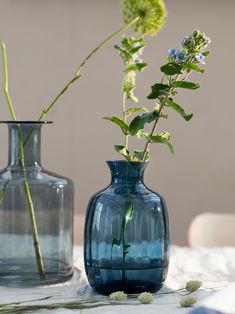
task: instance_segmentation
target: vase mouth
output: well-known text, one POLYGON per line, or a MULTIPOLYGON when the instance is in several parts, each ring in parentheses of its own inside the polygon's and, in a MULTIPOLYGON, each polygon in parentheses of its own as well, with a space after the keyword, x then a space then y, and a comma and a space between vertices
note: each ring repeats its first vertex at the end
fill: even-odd
POLYGON ((119 164, 123 163, 136 164, 147 164, 150 162, 146 161, 136 161, 120 160, 106 160, 106 163, 121 163, 119 164))
POLYGON ((45 121, 25 120, 21 120, 23 121, 17 120, 1 120, 0 123, 11 124, 34 124, 32 125, 36 124, 34 125, 38 124, 36 125, 41 124, 52 124, 53 122, 54 121, 50 121, 44 120, 45 121))

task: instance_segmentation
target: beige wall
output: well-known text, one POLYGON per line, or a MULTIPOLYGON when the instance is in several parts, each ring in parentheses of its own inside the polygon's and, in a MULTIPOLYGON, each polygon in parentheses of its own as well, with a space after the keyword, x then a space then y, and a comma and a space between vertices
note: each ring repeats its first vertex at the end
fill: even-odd
MULTIPOLYGON (((176 46, 183 35, 189 33, 196 27, 207 33, 213 40, 211 47, 213 52, 207 63, 208 72, 202 78, 195 74, 195 79, 200 80, 202 87, 199 91, 180 93, 178 100, 189 112, 193 111, 196 117, 188 125, 172 112, 170 119, 162 125, 162 129, 171 131, 176 153, 172 157, 165 147, 159 146, 153 147, 151 162, 146 173, 146 183, 153 189, 165 196, 170 211, 172 243, 184 244, 187 242, 187 230, 190 222, 194 216, 204 211, 223 212, 234 212, 235 184, 235 155, 234 142, 235 128, 234 124, 235 104, 233 99, 234 81, 234 52, 235 2, 231 0, 220 1, 216 0, 168 0, 166 2, 169 13, 166 26, 156 38, 148 40, 145 58, 152 65, 138 78, 139 88, 138 94, 143 105, 151 84, 160 78, 159 67, 164 60, 168 48, 176 46)), ((92 47, 121 24, 119 0, 0 0, 0 37, 7 43, 10 75, 10 89, 19 119, 35 119, 58 91, 70 78, 79 62, 92 47)), ((43 161, 46 168, 71 177, 76 184, 76 210, 84 213, 89 196, 109 183, 109 172, 104 160, 119 158, 112 148, 114 143, 120 144, 122 139, 119 131, 109 123, 99 118, 106 114, 120 114, 122 70, 121 61, 111 46, 117 41, 113 41, 94 58, 84 70, 82 78, 61 101, 58 106, 47 118, 56 122, 51 126, 45 126, 43 133, 43 161)), ((7 157, 7 139, 6 126, 1 126, 0 138, 1 144, 1 153, 0 164, 4 167, 7 157)), ((8 119, 8 114, 2 93, 0 99, 0 119, 8 119)), ((152 105, 146 101, 146 105, 152 105)))

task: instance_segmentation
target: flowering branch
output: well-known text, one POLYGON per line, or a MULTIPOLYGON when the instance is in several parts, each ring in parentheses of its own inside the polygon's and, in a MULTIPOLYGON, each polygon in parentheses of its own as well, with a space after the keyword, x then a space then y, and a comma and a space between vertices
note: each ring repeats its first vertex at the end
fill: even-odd
MULTIPOLYGON (((166 107, 170 108, 177 112, 185 121, 189 121, 193 116, 193 114, 187 114, 183 108, 173 100, 174 96, 178 93, 178 89, 187 89, 194 90, 199 88, 200 84, 187 81, 188 76, 194 71, 201 73, 206 72, 197 65, 205 62, 205 57, 209 55, 209 52, 204 50, 210 42, 209 38, 196 29, 191 35, 183 38, 182 44, 182 49, 173 48, 169 50, 167 61, 161 68, 163 75, 160 83, 155 83, 151 88, 151 94, 146 98, 155 100, 155 104, 152 111, 148 111, 145 107, 130 108, 127 112, 124 105, 122 109, 124 116, 122 120, 118 117, 109 116, 104 118, 114 123, 120 127, 126 138, 130 136, 135 136, 140 139, 144 139, 146 142, 143 150, 135 150, 133 154, 128 151, 127 141, 125 141, 125 146, 121 145, 115 145, 115 150, 123 156, 127 161, 145 161, 149 160, 149 146, 153 143, 158 143, 167 145, 172 154, 174 150, 170 140, 170 133, 166 132, 156 133, 156 128, 161 118, 167 119, 168 115, 163 112, 166 107), (137 111, 144 111, 146 112, 133 118, 129 125, 125 117, 137 111), (150 133, 146 130, 146 124, 154 123, 150 133)), ((130 78, 124 81, 123 90, 129 96, 128 98, 136 102, 139 100, 132 94, 135 87, 135 71, 145 67, 147 63, 141 63, 139 59, 133 62, 133 51, 136 52, 131 44, 138 42, 138 39, 128 38, 124 37, 120 46, 115 46, 124 60, 125 68, 124 72, 129 74, 130 78), (129 65, 125 63, 130 62, 132 63, 129 65)), ((136 46, 137 51, 143 48, 141 46, 136 46)))
MULTIPOLYGON (((0 314, 16 314, 27 313, 32 311, 43 310, 52 310, 64 308, 65 309, 86 309, 99 307, 103 306, 128 305, 132 305, 134 303, 126 302, 128 298, 138 300, 138 303, 134 304, 151 304, 154 300, 154 295, 158 296, 162 295, 171 294, 182 292, 186 293, 186 296, 181 299, 180 302, 181 307, 190 307, 197 302, 197 298, 193 295, 187 296, 190 294, 200 289, 202 285, 201 281, 194 280, 186 283, 185 288, 164 292, 159 292, 154 294, 147 292, 143 292, 139 294, 127 294, 122 291, 117 291, 112 293, 108 296, 97 297, 90 299, 84 299, 75 301, 52 303, 46 304, 24 305, 20 305, 27 302, 9 303, 0 305, 0 314)), ((48 299, 53 296, 43 298, 48 299)), ((39 299, 35 301, 41 301, 43 299, 39 299)))

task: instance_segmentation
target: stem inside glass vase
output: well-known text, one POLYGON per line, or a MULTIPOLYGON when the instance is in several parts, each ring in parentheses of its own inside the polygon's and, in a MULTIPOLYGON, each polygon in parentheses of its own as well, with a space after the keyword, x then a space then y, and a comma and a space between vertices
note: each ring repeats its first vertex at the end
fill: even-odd
POLYGON ((122 281, 126 281, 126 270, 125 263, 127 254, 128 256, 130 245, 126 241, 126 229, 129 223, 132 219, 134 211, 135 193, 136 185, 139 181, 143 179, 143 172, 148 163, 142 162, 138 162, 116 161, 107 161, 108 164, 111 170, 112 178, 112 182, 121 183, 125 186, 125 197, 124 214, 122 220, 120 235, 119 239, 116 238, 112 240, 112 248, 115 246, 122 247, 123 254, 122 259, 122 281))
MULTIPOLYGON (((41 280, 45 280, 45 272, 42 254, 40 244, 38 231, 36 219, 35 214, 35 210, 29 186, 27 179, 27 173, 28 159, 25 163, 25 149, 27 149, 26 145, 33 140, 34 131, 35 133, 39 129, 43 123, 48 123, 47 121, 43 122, 25 121, 0 121, 3 123, 7 123, 9 127, 9 132, 14 134, 15 142, 10 144, 14 146, 13 152, 13 156, 11 156, 9 161, 14 171, 20 171, 20 175, 22 176, 23 180, 24 189, 28 206, 29 216, 31 223, 32 230, 33 242, 38 270, 39 276, 41 280), (26 126, 30 126, 27 129, 26 126)), ((1 194, 1 198, 3 198, 7 185, 11 182, 10 178, 6 183, 1 194)))

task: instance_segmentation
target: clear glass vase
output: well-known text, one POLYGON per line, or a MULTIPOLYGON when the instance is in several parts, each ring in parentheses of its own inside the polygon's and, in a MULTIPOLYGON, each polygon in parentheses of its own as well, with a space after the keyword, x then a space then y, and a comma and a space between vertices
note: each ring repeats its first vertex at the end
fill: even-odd
POLYGON ((163 198, 146 187, 143 181, 143 175, 147 162, 107 161, 108 165, 111 171, 111 183, 107 188, 95 194, 90 200, 88 206, 85 223, 84 248, 84 260, 87 277, 90 284, 94 289, 103 294, 109 294, 115 291, 124 291, 128 293, 138 293, 146 291, 155 292, 161 288, 167 274, 169 259, 169 226, 167 208, 163 198))
POLYGON ((23 122, 7 121, 9 129, 9 159, 7 167, 0 172, 0 285, 17 286, 29 286, 49 284, 67 280, 73 275, 73 218, 74 188, 71 180, 43 169, 41 165, 40 155, 41 141, 41 129, 42 125, 49 122, 23 122), (40 248, 41 257, 40 261, 44 269, 44 274, 40 273, 38 263, 39 258, 36 254, 40 248), (24 151, 23 168, 21 155, 22 147, 24 151), (36 232, 39 238, 34 238, 36 232))

